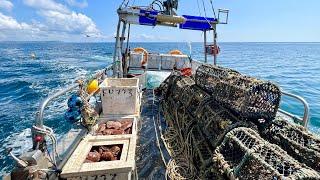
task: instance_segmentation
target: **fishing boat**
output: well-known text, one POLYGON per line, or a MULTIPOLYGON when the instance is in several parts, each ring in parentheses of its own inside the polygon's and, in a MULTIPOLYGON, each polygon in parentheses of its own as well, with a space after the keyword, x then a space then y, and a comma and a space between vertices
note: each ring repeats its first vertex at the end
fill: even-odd
POLYGON ((282 91, 280 87, 274 83, 247 76, 229 68, 218 66, 217 58, 220 51, 217 41, 217 25, 228 23, 229 10, 219 9, 212 18, 177 14, 178 0, 155 0, 148 6, 129 6, 128 1, 124 1, 117 10, 119 18, 116 31, 116 39, 112 64, 103 69, 89 79, 76 79, 73 84, 49 96, 41 103, 32 128, 32 137, 33 149, 19 156, 14 155, 9 148, 8 153, 16 163, 16 167, 2 178, 7 179, 113 179, 138 179, 143 172, 141 157, 156 147, 165 173, 154 179, 320 179, 320 138, 308 131, 309 105, 302 97, 282 91), (199 31, 204 34, 204 60, 198 61, 176 49, 164 54, 148 52, 148 47, 136 47, 130 50, 130 29, 132 25, 175 28, 199 31), (74 128, 60 139, 56 138, 52 128, 45 126, 45 108, 57 98, 68 93, 72 94, 68 100, 65 118, 74 124, 74 128), (304 116, 300 117, 278 108, 282 96, 287 96, 296 100, 304 107, 304 116), (147 85, 149 72, 161 73, 165 72, 169 75, 159 86, 151 89, 147 85), (146 146, 142 150, 141 135, 155 139, 154 145, 146 146), (145 129, 144 123, 153 124, 152 133, 145 129), (213 43, 207 42, 207 35, 212 35, 213 43), (207 61, 211 56, 213 60, 212 64, 207 61))

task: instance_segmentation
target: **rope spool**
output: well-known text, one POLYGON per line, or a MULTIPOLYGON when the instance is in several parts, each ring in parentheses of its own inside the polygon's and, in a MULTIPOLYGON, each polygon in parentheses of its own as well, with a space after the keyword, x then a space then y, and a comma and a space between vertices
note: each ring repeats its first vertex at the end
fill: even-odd
POLYGON ((136 53, 143 53, 143 60, 141 62, 141 67, 145 67, 147 65, 148 61, 148 51, 145 49, 141 47, 137 47, 136 49, 135 47, 133 51, 136 53))

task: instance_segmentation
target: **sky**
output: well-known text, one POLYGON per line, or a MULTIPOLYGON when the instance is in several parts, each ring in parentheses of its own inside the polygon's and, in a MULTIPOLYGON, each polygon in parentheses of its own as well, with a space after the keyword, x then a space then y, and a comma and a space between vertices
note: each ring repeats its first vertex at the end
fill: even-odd
MULTIPOLYGON (((123 0, 0 0, 0 41, 57 41, 80 42, 113 42, 115 34, 118 17, 116 11, 123 0)), ((218 33, 218 40, 222 42, 320 42, 320 0, 308 0, 304 1, 296 0, 213 0, 213 4, 216 9, 221 8, 230 9, 228 25, 219 25, 217 29, 218 33)), ((136 26, 132 26, 131 37, 131 41, 142 42, 200 42, 203 38, 203 33, 198 31, 182 30, 170 27, 158 27, 136 26)), ((199 15, 212 17, 213 13, 209 0, 179 0, 178 15, 199 15)), ((149 5, 152 0, 131 0, 129 4, 138 5, 149 5)))

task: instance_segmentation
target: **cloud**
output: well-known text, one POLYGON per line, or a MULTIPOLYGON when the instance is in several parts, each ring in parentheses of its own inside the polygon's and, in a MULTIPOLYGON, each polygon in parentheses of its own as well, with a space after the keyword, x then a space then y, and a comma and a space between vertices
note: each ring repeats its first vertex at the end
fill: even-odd
MULTIPOLYGON (((26 41, 30 40, 34 41, 43 40, 51 40, 74 41, 83 41, 87 36, 91 37, 85 41, 95 41, 105 39, 105 36, 103 36, 93 20, 89 17, 82 13, 78 13, 57 2, 53 0, 23 0, 24 4, 30 7, 35 9, 37 14, 41 17, 39 21, 31 20, 28 22, 21 22, 17 21, 14 17, 5 15, 0 12, 0 41, 16 40, 17 41, 26 41)), ((6 1, 8 0, 0 0, 0 2, 6 1)))
POLYGON ((40 24, 28 24, 23 22, 19 22, 15 19, 13 17, 4 15, 0 11, 0 40, 26 40, 25 38, 32 41, 35 36, 40 37, 41 35, 41 26, 37 26, 40 24))
POLYGON ((68 13, 63 13, 56 11, 40 11, 39 13, 45 18, 47 23, 46 23, 51 30, 58 31, 67 32, 73 34, 83 34, 93 36, 99 36, 100 32, 97 28, 95 24, 92 20, 92 19, 83 14, 74 12, 68 13))
POLYGON ((79 2, 76 0, 66 0, 67 3, 71 6, 77 7, 80 8, 85 8, 89 5, 88 4, 87 0, 81 1, 83 2, 79 2))
POLYGON ((7 30, 24 30, 31 29, 31 26, 25 23, 21 23, 17 22, 14 18, 5 15, 0 12, 0 30, 6 31, 7 30))
POLYGON ((65 13, 70 13, 69 9, 63 5, 55 2, 56 1, 50 0, 24 0, 23 2, 28 6, 33 8, 45 10, 52 10, 65 13))
MULTIPOLYGON (((90 18, 84 14, 75 12, 69 9, 65 6, 52 0, 24 0, 24 3, 28 6, 36 9, 38 14, 44 19, 42 26, 42 30, 44 31, 69 34, 73 35, 77 35, 83 37, 87 35, 91 37, 102 38, 101 32, 96 26, 95 22, 90 18)), ((72 3, 78 3, 75 1, 69 1, 72 3)), ((86 1, 82 2, 86 4, 86 1)))
POLYGON ((3 10, 11 11, 14 5, 13 4, 13 3, 7 0, 0 0, 0 9, 5 9, 3 10))

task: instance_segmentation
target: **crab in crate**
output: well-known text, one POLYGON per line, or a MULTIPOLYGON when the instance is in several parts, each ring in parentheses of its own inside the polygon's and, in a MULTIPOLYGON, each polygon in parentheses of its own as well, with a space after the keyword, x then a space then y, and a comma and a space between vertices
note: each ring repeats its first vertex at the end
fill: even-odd
POLYGON ((131 134, 132 132, 133 121, 130 119, 124 119, 119 121, 115 120, 110 120, 105 123, 103 123, 99 124, 97 129, 96 131, 96 135, 116 135, 127 134, 131 134))
POLYGON ((92 163, 96 162, 109 161, 120 160, 122 149, 122 145, 106 145, 104 146, 95 146, 91 149, 86 158, 85 163, 92 163))

